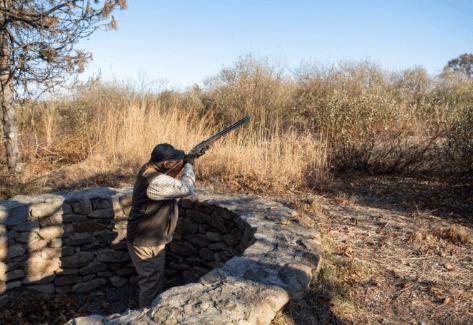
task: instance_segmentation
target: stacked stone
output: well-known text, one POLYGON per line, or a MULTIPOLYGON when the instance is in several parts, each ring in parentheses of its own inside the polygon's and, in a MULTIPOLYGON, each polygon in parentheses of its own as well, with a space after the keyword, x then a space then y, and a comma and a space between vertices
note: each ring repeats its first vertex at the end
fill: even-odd
MULTIPOLYGON (((277 202, 267 201, 261 198, 238 195, 213 193, 204 189, 196 191, 194 199, 182 201, 183 217, 179 229, 179 237, 185 240, 182 244, 184 253, 193 252, 192 256, 184 257, 180 262, 185 265, 186 270, 198 271, 199 266, 189 263, 197 256, 210 259, 212 254, 203 248, 211 250, 214 256, 220 256, 221 251, 195 245, 192 238, 199 238, 199 243, 206 241, 212 244, 212 238, 217 238, 214 232, 222 238, 222 242, 229 246, 230 235, 234 231, 241 245, 233 249, 238 250, 249 244, 241 256, 233 257, 222 266, 214 269, 203 276, 195 283, 174 287, 164 292, 155 300, 150 308, 130 310, 120 315, 101 316, 93 315, 70 320, 66 325, 142 324, 270 324, 275 315, 290 301, 295 301, 304 297, 316 273, 320 268, 323 253, 320 242, 322 236, 309 226, 301 224, 301 215, 277 202), (233 218, 233 213, 238 214, 239 218, 233 218), (241 238, 236 232, 243 231, 241 238)), ((173 244, 170 254, 175 254, 179 245, 173 244)), ((219 262, 215 260, 207 265, 219 262)))
MULTIPOLYGON (((89 292, 108 284, 121 287, 129 283, 136 284, 137 276, 127 251, 126 236, 127 219, 131 204, 131 190, 124 191, 97 191, 100 195, 94 195, 95 191, 90 191, 86 198, 70 194, 64 197, 57 195, 48 195, 40 197, 23 197, 14 202, 4 201, 0 206, 0 304, 24 294, 48 298, 55 294, 80 293, 89 292)), ((194 198, 187 198, 180 201, 180 218, 177 225, 176 236, 168 247, 165 279, 166 287, 195 282, 204 274, 236 255, 240 255, 252 242, 252 231, 248 224, 239 217, 225 209, 199 202, 194 198)))
POLYGON ((124 216, 130 200, 126 198, 116 201, 121 203, 114 207, 110 198, 106 199, 101 198, 87 199, 81 201, 69 202, 59 199, 36 203, 23 202, 9 210, 3 211, 0 246, 0 294, 15 289, 15 293, 36 294, 41 297, 48 297, 55 293, 88 292, 108 283, 120 286, 126 284, 134 273, 126 247, 123 242, 125 235, 123 223, 119 220, 124 216))
POLYGON ((194 196, 180 200, 180 216, 173 241, 169 245, 166 257, 165 288, 195 282, 205 274, 215 268, 221 266, 232 257, 241 255, 247 247, 251 245, 254 239, 251 227, 237 215, 225 209, 198 201, 194 196))

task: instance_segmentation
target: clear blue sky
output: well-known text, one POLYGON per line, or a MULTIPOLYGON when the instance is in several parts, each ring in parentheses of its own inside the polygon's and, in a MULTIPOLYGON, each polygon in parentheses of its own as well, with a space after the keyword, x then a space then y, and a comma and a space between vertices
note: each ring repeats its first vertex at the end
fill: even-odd
POLYGON ((430 75, 437 75, 448 61, 464 53, 473 53, 473 0, 367 0, 363 1, 351 0, 318 1, 314 0, 208 0, 204 1, 188 0, 128 0, 128 10, 113 13, 118 22, 119 31, 98 31, 88 39, 81 42, 78 46, 93 53, 94 61, 88 65, 81 80, 100 71, 104 80, 145 80, 150 81, 167 80, 166 88, 182 90, 195 84, 201 85, 207 77, 214 76, 225 67, 232 66, 240 56, 248 54, 284 63, 288 69, 296 69, 303 62, 330 64, 345 60, 360 61, 368 59, 385 69, 396 71, 422 65, 430 75))

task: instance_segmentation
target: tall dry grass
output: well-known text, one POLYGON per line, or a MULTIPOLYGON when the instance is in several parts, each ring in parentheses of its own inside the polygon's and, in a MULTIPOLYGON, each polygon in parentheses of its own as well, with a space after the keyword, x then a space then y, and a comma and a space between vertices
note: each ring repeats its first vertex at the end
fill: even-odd
POLYGON ((362 171, 374 174, 416 172, 442 173, 473 170, 473 129, 471 121, 473 114, 473 81, 455 73, 445 74, 437 78, 429 77, 423 68, 417 67, 398 72, 387 72, 370 62, 343 62, 337 65, 324 66, 314 63, 303 64, 291 74, 278 64, 249 55, 241 58, 237 62, 206 81, 204 89, 196 86, 182 92, 167 90, 154 93, 144 86, 114 82, 105 83, 97 81, 84 85, 62 99, 41 103, 20 102, 18 117, 25 163, 32 165, 43 164, 58 167, 86 161, 100 161, 96 167, 102 174, 120 165, 132 173, 147 160, 154 144, 167 142, 186 150, 244 116, 251 115, 251 121, 219 141, 212 150, 198 161, 197 176, 203 180, 218 180, 256 189, 289 189, 299 187, 313 187, 330 180, 333 172, 362 171))
MULTIPOLYGON (((311 134, 299 134, 293 131, 277 132, 271 137, 264 128, 252 121, 229 134, 217 142, 209 152, 198 160, 197 177, 204 179, 212 178, 224 182, 260 184, 260 189, 269 188, 284 189, 303 186, 307 176, 309 172, 312 178, 322 182, 327 175, 327 156, 326 145, 311 134)), ((163 111, 159 106, 150 107, 136 104, 120 109, 120 115, 113 109, 108 110, 98 132, 101 140, 97 145, 96 151, 107 157, 112 164, 118 165, 122 164, 138 166, 146 162, 154 146, 158 143, 167 142, 188 152, 192 147, 221 130, 215 124, 212 114, 199 119, 189 111, 184 111, 174 107, 163 111)))

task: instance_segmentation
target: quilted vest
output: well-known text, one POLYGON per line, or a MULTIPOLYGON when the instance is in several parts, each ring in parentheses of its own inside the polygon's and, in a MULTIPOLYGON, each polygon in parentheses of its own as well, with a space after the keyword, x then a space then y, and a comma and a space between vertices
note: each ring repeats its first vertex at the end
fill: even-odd
POLYGON ((174 231, 176 227, 178 216, 178 204, 176 199, 159 201, 149 199, 146 193, 147 188, 154 178, 163 173, 157 171, 144 175, 146 168, 146 164, 138 173, 134 186, 132 200, 132 208, 128 219, 127 232, 127 241, 134 245, 147 247, 163 245, 169 243, 172 239, 174 231))

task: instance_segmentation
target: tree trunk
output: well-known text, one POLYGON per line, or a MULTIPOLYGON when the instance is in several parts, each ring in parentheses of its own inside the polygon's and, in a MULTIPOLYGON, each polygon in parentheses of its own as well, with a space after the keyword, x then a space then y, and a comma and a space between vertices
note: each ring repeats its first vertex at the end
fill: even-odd
POLYGON ((18 172, 22 171, 21 157, 18 144, 18 135, 16 127, 15 108, 13 98, 13 88, 12 82, 9 82, 5 85, 3 85, 0 96, 1 106, 2 106, 3 118, 4 143, 8 169, 10 173, 18 172))
MULTIPOLYGON (((3 121, 4 141, 8 171, 12 174, 13 173, 22 171, 21 157, 18 145, 18 135, 16 127, 14 96, 13 79, 10 75, 11 68, 10 53, 10 47, 8 35, 6 34, 5 30, 0 30, 0 102, 3 114, 3 121)), ((4 16, 0 13, 0 26, 2 26, 4 21, 4 16)))

